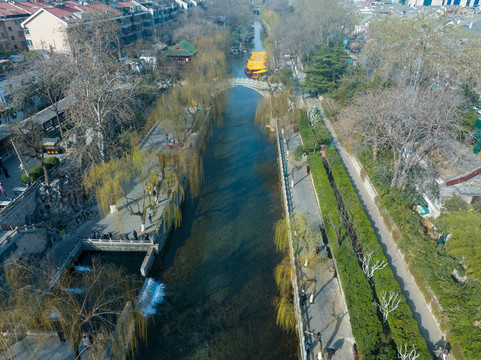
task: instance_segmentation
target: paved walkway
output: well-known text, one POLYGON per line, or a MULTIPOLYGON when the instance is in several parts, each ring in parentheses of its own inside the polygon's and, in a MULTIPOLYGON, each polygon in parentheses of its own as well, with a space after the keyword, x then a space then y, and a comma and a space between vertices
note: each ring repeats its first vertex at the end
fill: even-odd
MULTIPOLYGON (((126 208, 121 208, 117 214, 109 214, 102 219, 98 215, 82 224, 74 231, 64 236, 49 252, 47 256, 50 263, 56 267, 60 266, 69 253, 74 247, 80 238, 87 239, 93 231, 99 231, 103 233, 112 232, 116 238, 120 238, 121 234, 127 233, 132 239, 132 231, 136 230, 139 235, 141 224, 140 217, 130 215, 126 208)), ((143 150, 150 151, 164 145, 168 145, 164 135, 156 124, 139 146, 143 150)), ((161 196, 159 204, 155 206, 153 211, 146 212, 152 214, 152 224, 146 217, 146 231, 151 232, 155 227, 161 218, 163 207, 166 202, 165 196, 161 196)), ((143 195, 144 184, 140 180, 129 194, 129 199, 140 199, 143 195)), ((98 214, 98 208, 96 205, 91 208, 98 214)))
MULTIPOLYGON (((348 360, 353 358, 353 347, 354 341, 346 305, 340 289, 338 280, 334 276, 334 265, 332 260, 328 259, 326 250, 320 238, 320 227, 322 222, 316 194, 313 187, 311 176, 307 173, 306 164, 301 161, 297 161, 290 155, 288 167, 289 179, 289 186, 294 185, 291 189, 293 212, 297 214, 303 214, 307 219, 312 232, 317 235, 317 241, 310 244, 309 249, 301 248, 305 245, 300 244, 301 249, 300 258, 308 257, 310 259, 307 267, 302 266, 302 276, 298 281, 306 290, 308 300, 312 293, 315 301, 311 304, 307 301, 303 308, 306 330, 314 334, 320 331, 323 349, 332 348, 337 350, 332 359, 348 360), (317 243, 322 247, 319 255, 314 255, 314 247, 317 243)), ((315 336, 307 335, 307 338, 314 347, 308 354, 308 359, 318 359, 319 344, 315 336)), ((301 143, 300 135, 296 133, 288 141, 288 146, 292 154, 301 143)))
MULTIPOLYGON (((429 348, 432 352, 440 346, 444 347, 445 343, 445 339, 444 335, 430 311, 421 293, 404 260, 384 222, 375 204, 373 195, 366 187, 361 178, 354 165, 355 160, 344 148, 338 139, 335 131, 331 123, 324 115, 319 99, 315 98, 307 98, 306 102, 308 106, 315 106, 321 111, 325 125, 332 135, 332 141, 339 154, 349 176, 364 206, 366 212, 371 222, 395 276, 410 307, 414 318, 418 323, 421 334, 426 340, 429 348)), ((450 355, 447 359, 454 359, 450 355)))

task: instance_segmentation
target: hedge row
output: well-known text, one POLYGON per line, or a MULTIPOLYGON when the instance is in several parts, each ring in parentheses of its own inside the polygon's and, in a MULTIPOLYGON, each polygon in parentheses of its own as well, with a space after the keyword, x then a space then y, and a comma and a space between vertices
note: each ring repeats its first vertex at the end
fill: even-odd
POLYGON ((448 327, 450 331, 449 338, 456 359, 481 359, 481 328, 475 324, 480 319, 479 312, 481 305, 481 288, 479 284, 469 283, 464 286, 454 281, 451 277, 452 270, 458 266, 456 259, 447 255, 443 247, 439 246, 427 236, 418 216, 412 210, 412 204, 406 198, 400 189, 385 189, 375 181, 374 171, 376 167, 374 161, 367 154, 361 154, 359 158, 378 191, 381 203, 390 214, 385 220, 389 227, 391 220, 400 231, 393 231, 394 238, 405 257, 410 269, 427 298, 432 298, 426 287, 426 283, 437 297, 442 308, 442 314, 437 314, 446 318, 448 327))
POLYGON ((299 131, 301 135, 304 146, 308 153, 315 151, 317 148, 317 140, 314 132, 308 119, 307 120, 307 115, 303 112, 298 122, 299 131))
MULTIPOLYGON (((364 253, 373 252, 372 263, 379 261, 383 262, 388 262, 379 243, 376 235, 353 186, 348 176, 336 150, 332 149, 327 149, 326 154, 331 167, 332 175, 354 228, 358 240, 364 253)), ((401 293, 401 289, 390 267, 387 266, 382 269, 375 271, 372 279, 378 299, 384 291, 388 292, 393 291, 400 294, 401 301, 397 309, 388 315, 388 321, 394 342, 399 346, 403 346, 407 343, 409 348, 414 344, 420 355, 419 359, 432 359, 432 355, 429 353, 425 339, 420 334, 417 322, 413 319, 411 310, 407 304, 405 298, 401 293)))
POLYGON ((383 326, 379 318, 376 306, 375 307, 373 292, 370 285, 358 263, 357 258, 350 245, 350 241, 343 226, 339 248, 337 242, 336 231, 331 222, 339 228, 339 209, 320 155, 316 153, 308 155, 309 165, 318 197, 327 237, 329 241, 331 250, 336 260, 337 268, 344 292, 349 313, 351 326, 359 354, 363 359, 376 359, 383 345, 387 342, 384 337, 383 326))
MULTIPOLYGON (((29 176, 28 178, 26 174, 21 174, 21 181, 26 184, 35 182, 38 178, 44 175, 43 170, 41 164, 37 164, 29 170, 28 171, 29 176)), ((59 159, 55 157, 47 157, 44 161, 45 166, 49 169, 58 165, 59 163, 59 159)))

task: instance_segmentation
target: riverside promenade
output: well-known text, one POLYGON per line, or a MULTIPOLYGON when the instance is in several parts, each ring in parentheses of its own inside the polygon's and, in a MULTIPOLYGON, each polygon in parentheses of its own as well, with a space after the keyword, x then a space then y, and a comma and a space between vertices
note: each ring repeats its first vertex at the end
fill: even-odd
MULTIPOLYGON (((307 162, 302 160, 296 161, 293 156, 287 156, 287 197, 291 214, 301 214, 306 218, 312 232, 318 236, 316 243, 310 244, 309 249, 304 248, 304 244, 299 244, 300 251, 298 259, 303 259, 297 265, 300 275, 298 279, 300 290, 305 289, 307 296, 307 300, 301 308, 301 315, 304 326, 303 335, 311 346, 311 350, 306 354, 306 358, 312 360, 327 359, 326 348, 334 349, 335 353, 330 359, 348 360, 354 359, 353 350, 354 339, 352 333, 347 307, 335 271, 333 260, 328 258, 327 250, 323 244, 320 233, 320 229, 323 225, 317 195, 314 189, 311 177, 307 172, 307 162), (323 357, 320 357, 320 346, 317 336, 308 334, 316 334, 320 331, 323 351, 323 357), (314 255, 314 247, 317 243, 321 249, 318 255, 314 255), (304 266, 306 256, 308 260, 307 266, 304 266), (313 303, 309 301, 313 294, 313 303)), ((299 133, 294 133, 286 142, 280 141, 282 154, 287 154, 287 148, 292 154, 302 141, 299 133)), ((302 337, 300 341, 305 341, 302 337)))

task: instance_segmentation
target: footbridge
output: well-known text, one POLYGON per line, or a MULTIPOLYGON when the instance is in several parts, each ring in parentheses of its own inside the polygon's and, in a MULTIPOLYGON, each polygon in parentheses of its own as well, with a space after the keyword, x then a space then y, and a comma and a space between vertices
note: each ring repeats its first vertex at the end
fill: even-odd
POLYGON ((269 96, 273 92, 277 92, 283 90, 283 85, 279 83, 269 83, 265 81, 246 78, 232 78, 227 80, 223 89, 234 87, 244 87, 252 89, 256 91, 265 97, 269 96))

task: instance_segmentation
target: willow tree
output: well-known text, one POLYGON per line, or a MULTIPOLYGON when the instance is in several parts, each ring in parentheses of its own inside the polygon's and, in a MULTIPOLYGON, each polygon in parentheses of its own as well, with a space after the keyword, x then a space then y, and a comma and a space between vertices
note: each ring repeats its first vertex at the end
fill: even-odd
POLYGON ((277 89, 272 88, 270 94, 259 101, 256 112, 255 121, 256 123, 269 128, 274 131, 276 125, 278 125, 281 129, 292 130, 296 122, 295 119, 295 112, 293 111, 293 107, 290 100, 290 91, 287 89, 280 92, 276 92, 277 89))
POLYGON ((142 228, 144 228, 147 211, 153 205, 152 191, 159 181, 155 154, 133 148, 131 152, 118 159, 113 159, 107 162, 96 165, 89 170, 84 179, 84 185, 87 191, 95 194, 100 212, 104 216, 107 214, 111 205, 115 205, 117 201, 121 200, 131 215, 140 217, 142 228))
POLYGON ((220 91, 225 84, 227 73, 225 53, 227 49, 228 38, 226 33, 221 32, 211 36, 202 37, 196 45, 199 49, 195 56, 187 65, 184 79, 166 94, 159 99, 153 111, 152 115, 158 122, 165 134, 172 135, 179 142, 184 144, 191 134, 208 127, 211 123, 220 119, 225 103, 225 94, 220 91))
MULTIPOLYGON (((104 358, 107 351, 117 357, 125 355, 126 351, 139 344, 139 339, 145 339, 148 319, 142 316, 138 310, 137 301, 142 282, 113 265, 101 265, 94 261, 89 271, 84 272, 66 271, 53 283, 55 270, 43 262, 35 263, 11 257, 4 265, 6 287, 0 292, 0 317, 2 332, 8 334, 0 338, 1 353, 9 360, 8 354, 17 354, 16 344, 27 331, 34 331, 38 333, 55 331, 61 329, 70 343, 77 359, 80 352, 80 344, 83 333, 90 333, 95 340, 88 352, 92 355, 96 353, 97 358, 104 358)), ((27 354, 32 359, 47 346, 52 338, 48 336, 38 336, 27 354)))
POLYGON ((71 344, 77 357, 79 353, 79 346, 82 339, 82 333, 91 333, 94 339, 92 352, 102 355, 107 351, 112 352, 115 357, 124 355, 126 350, 138 343, 132 339, 137 336, 145 337, 147 321, 135 308, 142 285, 141 281, 128 274, 121 268, 111 265, 102 265, 94 262, 89 271, 79 272, 64 272, 58 281, 45 297, 47 308, 52 309, 71 344), (125 329, 130 329, 130 333, 126 337, 125 329))

